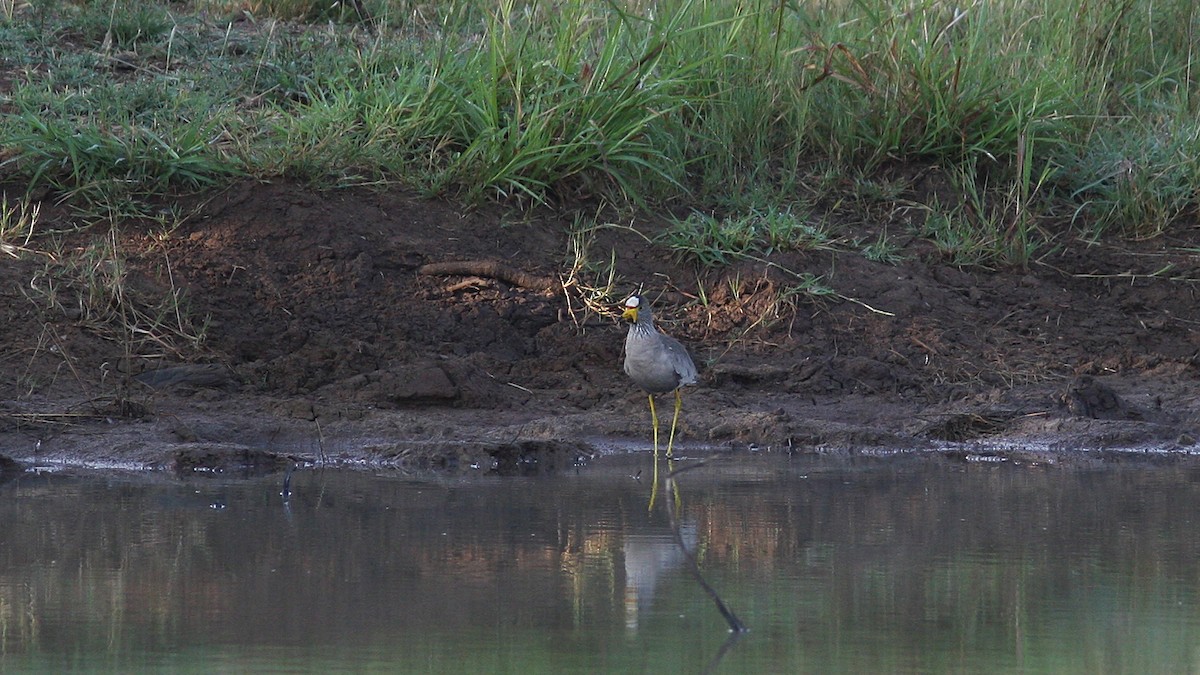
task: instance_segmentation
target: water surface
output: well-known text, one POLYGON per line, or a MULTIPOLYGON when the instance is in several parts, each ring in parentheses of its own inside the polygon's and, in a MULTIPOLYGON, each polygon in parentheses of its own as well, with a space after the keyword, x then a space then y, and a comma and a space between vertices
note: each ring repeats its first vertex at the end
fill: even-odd
POLYGON ((288 504, 280 496, 282 475, 240 480, 206 477, 26 475, 0 486, 0 672, 84 670, 423 672, 729 672, 1200 672, 1200 471, 1188 465, 1072 468, 889 458, 845 460, 765 456, 719 458, 679 476, 681 534, 707 579, 751 630, 714 663, 730 635, 724 620, 690 574, 660 501, 650 513, 650 458, 610 456, 574 473, 532 478, 447 478, 341 471, 297 471, 288 504))

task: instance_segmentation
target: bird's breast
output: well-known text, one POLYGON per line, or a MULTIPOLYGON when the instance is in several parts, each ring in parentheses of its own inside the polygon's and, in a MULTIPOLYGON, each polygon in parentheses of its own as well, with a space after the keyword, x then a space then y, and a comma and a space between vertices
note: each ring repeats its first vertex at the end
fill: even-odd
POLYGON ((658 341, 641 341, 631 333, 631 337, 627 340, 624 367, 626 374, 640 387, 650 393, 664 393, 672 391, 680 386, 681 378, 671 358, 658 341))

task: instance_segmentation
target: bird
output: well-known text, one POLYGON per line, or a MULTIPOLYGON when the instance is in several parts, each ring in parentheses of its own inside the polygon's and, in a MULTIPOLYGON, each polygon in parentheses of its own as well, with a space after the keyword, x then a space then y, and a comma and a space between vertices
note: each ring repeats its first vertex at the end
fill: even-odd
POLYGON ((647 394, 652 418, 654 453, 658 456, 659 423, 654 400, 656 394, 674 393, 674 412, 666 454, 668 458, 672 456, 673 440, 682 403, 680 388, 697 382, 697 369, 686 349, 679 341, 658 331, 655 326, 650 306, 638 295, 632 295, 625 301, 622 318, 630 323, 625 344, 624 372, 647 394))

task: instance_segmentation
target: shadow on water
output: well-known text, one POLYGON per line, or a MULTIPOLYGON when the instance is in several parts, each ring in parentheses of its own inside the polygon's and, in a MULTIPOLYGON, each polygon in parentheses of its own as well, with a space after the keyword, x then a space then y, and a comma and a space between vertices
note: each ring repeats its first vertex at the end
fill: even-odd
POLYGON ((22 473, 24 469, 19 463, 4 455, 0 454, 0 486, 10 481, 14 480, 22 473))

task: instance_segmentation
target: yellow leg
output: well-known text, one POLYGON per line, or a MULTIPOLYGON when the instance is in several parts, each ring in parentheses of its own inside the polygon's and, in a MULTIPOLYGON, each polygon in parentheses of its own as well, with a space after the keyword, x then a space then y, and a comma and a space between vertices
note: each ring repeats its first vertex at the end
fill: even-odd
POLYGON ((648 506, 648 511, 652 512, 656 501, 657 494, 659 487, 659 459, 656 453, 653 462, 653 477, 652 490, 648 506))
POLYGON ((669 458, 667 459, 668 467, 668 480, 670 480, 670 491, 674 502, 675 512, 680 513, 682 501, 679 489, 678 483, 669 478, 674 472, 673 465, 673 459, 669 458))
POLYGON ((653 441, 654 456, 658 457, 658 447, 659 425, 654 403, 654 397, 651 393, 648 397, 649 399, 649 405, 652 417, 653 441))
POLYGON ((681 408, 681 396, 680 392, 677 388, 675 391, 675 399, 674 412, 666 455, 669 459, 673 456, 672 452, 673 442, 678 418, 681 408))

